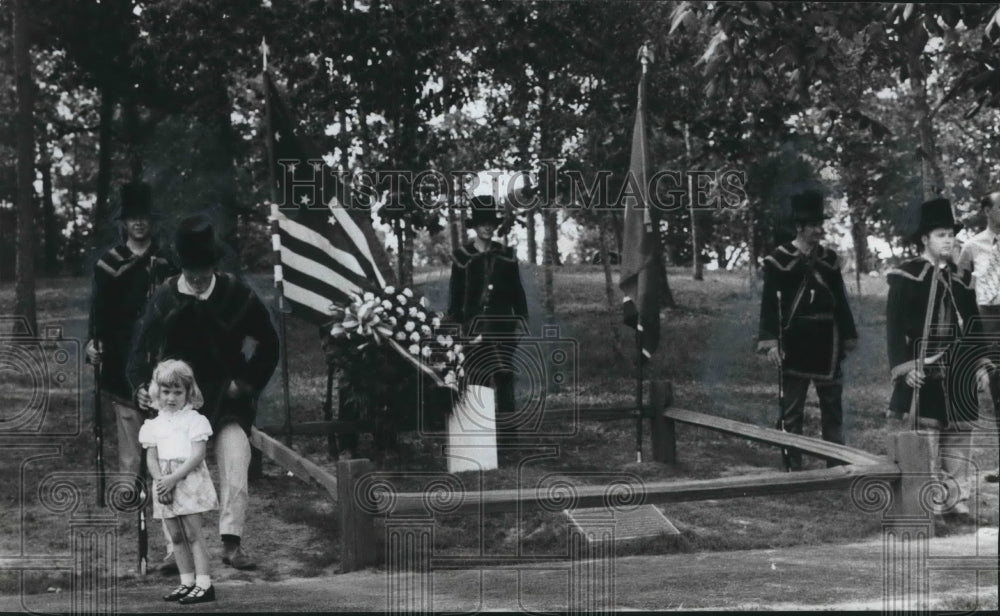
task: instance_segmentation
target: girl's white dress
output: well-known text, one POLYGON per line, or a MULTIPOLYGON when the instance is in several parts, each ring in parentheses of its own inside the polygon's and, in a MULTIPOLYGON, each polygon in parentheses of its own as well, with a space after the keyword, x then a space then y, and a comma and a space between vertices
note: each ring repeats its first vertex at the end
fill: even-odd
MULTIPOLYGON (((143 448, 156 447, 160 470, 163 475, 168 475, 185 462, 191 454, 191 441, 207 441, 213 432, 210 423, 205 417, 189 406, 176 411, 160 410, 155 418, 146 420, 140 429, 138 439, 143 448)), ((153 503, 153 516, 157 519, 170 518, 218 509, 217 495, 204 460, 177 484, 174 490, 172 504, 162 504, 157 500, 154 487, 150 487, 153 503)))

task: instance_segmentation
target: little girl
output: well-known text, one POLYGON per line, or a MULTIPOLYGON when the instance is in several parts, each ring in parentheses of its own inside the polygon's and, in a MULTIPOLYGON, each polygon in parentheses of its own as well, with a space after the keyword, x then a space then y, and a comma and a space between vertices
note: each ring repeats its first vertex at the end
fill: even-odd
POLYGON ((148 391, 158 412, 157 417, 145 421, 139 432, 139 442, 147 451, 147 466, 155 483, 153 513, 155 518, 164 520, 172 541, 181 580, 180 585, 162 599, 186 604, 215 601, 215 591, 211 581, 208 552, 203 537, 200 513, 218 508, 217 495, 205 463, 206 443, 212 431, 209 421, 195 410, 201 407, 204 401, 190 366, 181 360, 166 360, 156 365, 148 391))

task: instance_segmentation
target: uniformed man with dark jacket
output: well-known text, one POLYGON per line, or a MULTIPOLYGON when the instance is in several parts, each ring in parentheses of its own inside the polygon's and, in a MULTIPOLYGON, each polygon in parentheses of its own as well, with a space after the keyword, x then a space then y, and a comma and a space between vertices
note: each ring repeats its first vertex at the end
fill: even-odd
POLYGON ((87 356, 92 363, 100 363, 101 386, 114 412, 117 428, 119 471, 139 475, 142 454, 137 435, 144 419, 132 401, 132 391, 126 379, 126 367, 131 336, 149 298, 156 286, 178 271, 160 250, 154 238, 152 219, 150 186, 143 183, 132 183, 121 186, 121 210, 118 217, 123 227, 123 242, 106 251, 94 266, 92 294, 88 331, 87 356))
POLYGON ((219 526, 224 551, 223 562, 243 570, 256 565, 241 547, 248 505, 248 470, 251 455, 248 437, 255 419, 257 398, 270 379, 279 359, 279 339, 268 310, 251 288, 231 274, 214 271, 221 252, 211 222, 203 216, 193 216, 182 220, 176 233, 175 246, 182 273, 169 279, 157 288, 147 307, 133 342, 128 371, 129 380, 141 408, 150 404, 147 386, 156 363, 168 358, 185 360, 191 367, 205 400, 200 410, 211 422, 220 483, 220 509, 219 526))
MULTIPOLYGON (((785 430, 798 434, 802 434, 804 405, 810 381, 814 384, 820 405, 822 438, 826 441, 843 444, 845 440, 843 429, 842 382, 841 362, 847 353, 855 348, 858 335, 848 301, 837 253, 819 244, 824 235, 823 196, 818 192, 809 190, 792 196, 792 221, 796 229, 796 239, 779 246, 764 260, 764 282, 760 318, 758 352, 767 354, 769 360, 783 371, 784 389, 781 404, 785 430)), ((792 448, 787 462, 791 470, 802 470, 801 452, 792 448)))
POLYGON ((483 335, 482 343, 466 348, 466 361, 469 383, 494 387, 496 391, 497 432, 515 433, 519 420, 513 416, 515 411, 513 357, 519 336, 524 333, 522 323, 526 323, 528 313, 526 297, 521 282, 518 262, 513 250, 491 240, 501 221, 494 199, 488 195, 471 198, 471 214, 469 225, 475 232, 474 238, 456 249, 452 255, 448 316, 462 327, 463 334, 468 337, 483 335))
POLYGON ((921 256, 905 261, 887 273, 889 288, 886 310, 887 346, 893 389, 889 405, 889 417, 902 429, 915 428, 934 433, 930 470, 958 483, 959 493, 949 514, 969 516, 967 501, 969 497, 968 458, 971 445, 971 430, 978 417, 977 384, 988 381, 989 362, 986 358, 986 344, 961 344, 963 335, 975 333, 979 325, 977 304, 970 273, 959 269, 952 261, 955 233, 963 227, 955 221, 949 200, 940 198, 921 204, 918 228, 911 239, 921 251, 921 256))

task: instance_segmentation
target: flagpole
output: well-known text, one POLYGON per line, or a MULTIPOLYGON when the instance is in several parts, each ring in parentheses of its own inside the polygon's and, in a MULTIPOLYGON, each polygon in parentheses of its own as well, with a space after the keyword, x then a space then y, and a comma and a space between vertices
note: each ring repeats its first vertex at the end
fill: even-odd
MULTIPOLYGON (((284 423, 285 441, 287 446, 292 447, 292 425, 290 409, 289 377, 288 364, 288 344, 286 318, 284 307, 284 297, 283 280, 279 255, 275 269, 274 283, 277 290, 277 301, 279 317, 279 324, 282 343, 281 362, 283 398, 285 419, 284 423)), ((268 163, 268 171, 272 208, 276 207, 277 201, 274 153, 271 141, 273 133, 271 124, 272 104, 268 93, 267 76, 267 51, 266 36, 261 42, 262 62, 262 79, 265 91, 266 148, 268 163)), ((280 251, 280 237, 277 233, 277 222, 273 220, 271 224, 272 238, 272 247, 275 252, 280 251)))
MULTIPOLYGON (((643 421, 644 417, 643 406, 643 366, 644 360, 642 344, 642 331, 643 325, 642 302, 637 302, 636 344, 637 354, 637 366, 636 397, 637 410, 636 429, 636 462, 642 464, 643 421)), ((647 68, 651 55, 648 41, 640 47, 639 58, 642 69, 640 80, 640 99, 638 104, 640 114, 644 111, 644 83, 646 78, 647 68)), ((648 203, 644 206, 649 207, 648 203)))

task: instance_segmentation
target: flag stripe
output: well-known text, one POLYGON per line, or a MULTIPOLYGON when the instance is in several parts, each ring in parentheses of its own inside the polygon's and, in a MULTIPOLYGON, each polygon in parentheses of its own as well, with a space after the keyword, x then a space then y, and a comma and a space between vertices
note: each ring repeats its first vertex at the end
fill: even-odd
POLYGON ((374 258, 370 250, 366 239, 363 233, 354 220, 350 213, 333 200, 331 200, 330 207, 330 211, 341 228, 348 236, 364 258, 362 264, 367 265, 366 270, 367 275, 375 275, 380 287, 385 287, 385 281, 383 276, 374 263, 374 258))
POLYGON ((355 256, 351 253, 336 246, 326 237, 319 232, 308 226, 290 218, 279 210, 275 216, 283 239, 291 238, 314 246, 328 255, 359 276, 364 277, 365 272, 355 256))
POLYGON ((320 248, 291 236, 282 234, 282 246, 279 252, 287 249, 290 253, 317 263, 336 272, 341 277, 348 281, 354 286, 367 289, 373 286, 371 280, 359 275, 340 261, 334 256, 324 251, 320 248))
POLYGON ((317 281, 317 285, 326 288, 332 287, 346 297, 350 297, 350 293, 361 293, 362 288, 330 268, 321 263, 294 253, 287 247, 282 249, 281 256, 285 278, 294 277, 296 274, 309 277, 317 281))
POLYGON ((329 320, 334 302, 343 303, 346 297, 339 291, 335 294, 330 292, 330 287, 323 288, 316 283, 315 279, 297 273, 293 270, 285 269, 285 278, 282 285, 285 297, 290 301, 297 303, 325 316, 325 320, 329 320))

